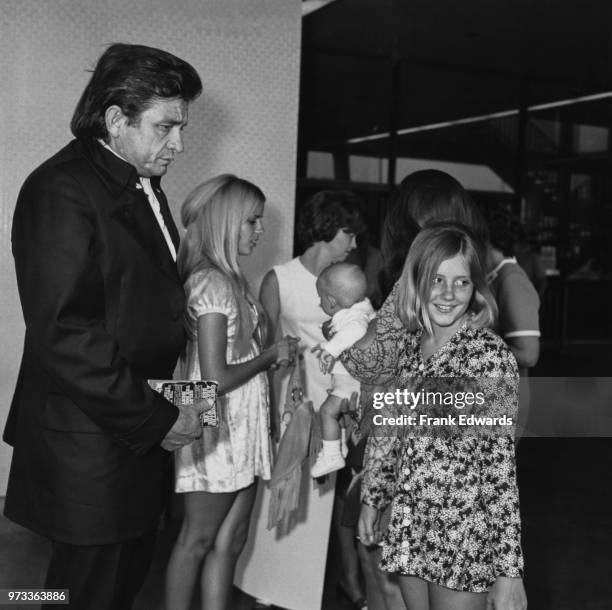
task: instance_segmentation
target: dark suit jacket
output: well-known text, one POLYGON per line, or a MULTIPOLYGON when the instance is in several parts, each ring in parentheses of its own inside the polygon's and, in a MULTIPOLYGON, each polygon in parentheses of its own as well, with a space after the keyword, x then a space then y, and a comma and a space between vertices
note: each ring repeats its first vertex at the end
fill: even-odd
MULTIPOLYGON (((136 189, 136 170, 94 141, 75 140, 34 171, 21 189, 14 216, 12 238, 19 293, 26 325, 25 345, 19 377, 3 439, 14 447, 4 514, 20 524, 53 539, 74 544, 108 544, 132 538, 154 529, 163 506, 170 456, 158 444, 177 419, 178 410, 148 387, 146 378, 170 378, 184 343, 183 317, 184 293, 172 257, 143 190, 136 189)), ((169 212, 158 180, 151 180, 161 205, 169 212)), ((170 220, 170 230, 178 243, 177 229, 170 220)))

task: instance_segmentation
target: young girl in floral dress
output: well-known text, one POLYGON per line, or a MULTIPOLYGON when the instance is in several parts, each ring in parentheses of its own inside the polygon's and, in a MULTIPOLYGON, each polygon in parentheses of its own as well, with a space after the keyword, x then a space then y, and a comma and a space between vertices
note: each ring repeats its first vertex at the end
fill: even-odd
MULTIPOLYGON (((382 569, 398 574, 402 594, 409 610, 438 610, 446 607, 455 610, 525 610, 526 602, 522 580, 523 558, 520 543, 520 521, 512 430, 486 435, 469 435, 457 430, 441 433, 381 435, 371 432, 365 465, 359 531, 362 543, 369 545, 380 542, 379 517, 386 506, 392 503, 390 524, 382 542, 382 569)), ((444 378, 468 378, 484 388, 493 383, 498 391, 488 394, 487 414, 516 416, 518 373, 515 358, 504 342, 488 328, 497 309, 488 289, 477 243, 466 228, 450 223, 438 223, 422 230, 411 245, 398 286, 397 311, 405 327, 395 373, 397 388, 411 387, 418 378, 434 385, 444 378)))

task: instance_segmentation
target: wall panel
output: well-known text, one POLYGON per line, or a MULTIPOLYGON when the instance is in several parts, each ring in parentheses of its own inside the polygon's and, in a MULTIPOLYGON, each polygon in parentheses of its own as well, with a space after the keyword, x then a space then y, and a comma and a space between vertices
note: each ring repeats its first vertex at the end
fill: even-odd
MULTIPOLYGON (((267 233, 246 266, 255 285, 270 266, 291 257, 295 183, 301 13, 300 0, 184 0, 177 4, 155 0, 48 0, 3 0, 0 26, 2 135, 0 147, 0 337, 0 426, 4 426, 18 368, 23 338, 23 324, 16 289, 10 245, 10 223, 19 187, 30 171, 70 140, 69 122, 75 105, 96 60, 109 42, 128 42, 160 47, 190 61, 202 76, 204 95, 192 105, 186 136, 186 150, 163 181, 176 219, 181 201, 197 183, 220 172, 232 172, 255 181, 269 197, 264 219, 267 233)), ((10 459, 10 449, 0 442, 0 495, 4 495, 10 459)))

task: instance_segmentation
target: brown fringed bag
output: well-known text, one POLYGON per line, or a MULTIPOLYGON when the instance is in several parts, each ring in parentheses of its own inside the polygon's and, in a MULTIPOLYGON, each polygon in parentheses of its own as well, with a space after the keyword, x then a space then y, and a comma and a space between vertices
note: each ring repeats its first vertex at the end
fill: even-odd
POLYGON ((298 508, 303 466, 309 455, 315 457, 320 443, 320 426, 314 412, 312 402, 305 397, 301 375, 300 359, 291 371, 286 396, 285 406, 281 421, 281 427, 285 426, 278 449, 276 460, 269 485, 271 493, 268 516, 268 530, 280 524, 285 530, 288 526, 291 514, 298 508))

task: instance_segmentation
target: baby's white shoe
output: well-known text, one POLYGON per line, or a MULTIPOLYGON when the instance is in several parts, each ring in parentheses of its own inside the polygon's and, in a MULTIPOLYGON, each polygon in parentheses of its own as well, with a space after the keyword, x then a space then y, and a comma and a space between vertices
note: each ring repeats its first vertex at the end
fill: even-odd
MULTIPOLYGON (((324 447, 319 453, 316 460, 311 469, 311 476, 314 478, 318 478, 341 469, 345 466, 345 460, 339 450, 331 451, 326 451, 324 447)), ((340 444, 336 440, 335 443, 340 444)))

